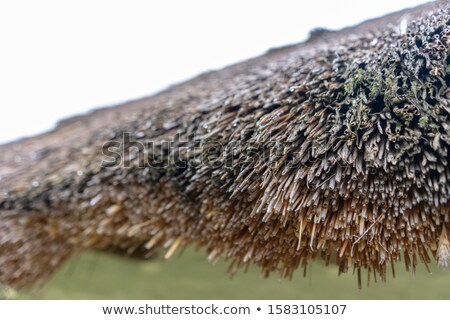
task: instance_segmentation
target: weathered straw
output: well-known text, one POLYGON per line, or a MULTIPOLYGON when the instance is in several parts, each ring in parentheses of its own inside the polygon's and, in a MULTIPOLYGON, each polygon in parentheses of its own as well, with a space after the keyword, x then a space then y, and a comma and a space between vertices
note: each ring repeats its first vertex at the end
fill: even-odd
POLYGON ((361 284, 361 268, 385 281, 388 266, 403 258, 407 270, 415 270, 420 261, 427 265, 435 258, 443 267, 449 263, 450 191, 449 151, 450 147, 450 59, 448 55, 450 39, 450 20, 447 2, 439 2, 376 20, 338 32, 320 31, 304 44, 273 50, 263 56, 219 71, 206 74, 152 97, 63 122, 53 132, 0 147, 0 282, 17 287, 44 280, 70 255, 85 248, 103 249, 146 257, 161 248, 167 248, 166 257, 170 257, 176 249, 191 244, 206 248, 210 261, 230 257, 232 272, 252 264, 260 267, 265 275, 276 271, 286 278, 315 258, 337 264, 341 273, 354 268, 361 284))

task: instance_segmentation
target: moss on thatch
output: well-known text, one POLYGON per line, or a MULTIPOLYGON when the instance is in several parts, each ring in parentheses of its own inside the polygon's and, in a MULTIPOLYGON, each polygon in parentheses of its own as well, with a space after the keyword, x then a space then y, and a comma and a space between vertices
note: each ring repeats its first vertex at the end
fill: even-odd
POLYGON ((192 244, 206 248, 210 260, 230 258, 232 271, 254 264, 260 267, 265 275, 275 271, 286 277, 315 258, 339 265, 340 273, 354 268, 361 283, 361 269, 367 269, 367 276, 386 278, 387 266, 403 258, 406 268, 414 270, 419 261, 428 264, 434 259, 446 267, 449 257, 449 227, 450 169, 448 164, 450 143, 450 59, 448 55, 450 40, 450 20, 446 2, 439 2, 376 20, 338 32, 324 32, 303 44, 270 51, 264 56, 215 72, 211 72, 151 97, 63 122, 53 132, 0 147, 0 281, 13 286, 21 286, 44 279, 70 255, 87 247, 148 256, 163 247, 169 257, 177 248, 192 244), (398 27, 403 19, 407 21, 405 31, 398 27))

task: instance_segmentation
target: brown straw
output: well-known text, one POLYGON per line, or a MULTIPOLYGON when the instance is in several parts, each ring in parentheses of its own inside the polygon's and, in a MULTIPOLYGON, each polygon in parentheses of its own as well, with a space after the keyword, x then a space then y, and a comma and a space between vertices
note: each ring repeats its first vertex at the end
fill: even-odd
POLYGON ((259 266, 265 275, 275 272, 289 278, 298 267, 305 268, 314 258, 339 265, 339 273, 354 269, 361 286, 364 268, 368 278, 386 280, 387 269, 403 255, 405 268, 414 272, 419 262, 427 264, 436 259, 443 267, 449 263, 450 135, 450 56, 450 12, 446 2, 437 2, 368 22, 339 32, 315 31, 306 43, 273 50, 262 56, 218 71, 207 73, 151 97, 64 121, 53 132, 0 146, 0 282, 16 287, 43 281, 72 254, 86 248, 102 249, 146 258, 162 248, 169 258, 176 250, 191 244, 205 248, 211 261, 229 258, 231 272, 253 265, 259 266))

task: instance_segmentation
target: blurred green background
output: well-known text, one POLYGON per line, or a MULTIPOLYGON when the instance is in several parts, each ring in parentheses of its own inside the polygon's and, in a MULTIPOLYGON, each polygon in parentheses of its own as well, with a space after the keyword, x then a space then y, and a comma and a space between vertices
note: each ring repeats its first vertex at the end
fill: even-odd
POLYGON ((161 256, 146 261, 122 257, 99 252, 89 251, 71 259, 45 286, 26 291, 22 291, 14 298, 51 299, 450 299, 450 273, 433 265, 431 267, 432 274, 428 273, 424 266, 420 265, 416 276, 406 272, 401 262, 396 269, 396 279, 392 279, 392 275, 389 271, 387 283, 373 282, 367 287, 365 281, 367 273, 363 272, 364 285, 362 291, 358 290, 356 275, 345 274, 338 277, 336 266, 326 267, 318 261, 308 267, 308 275, 304 279, 302 270, 297 271, 292 280, 280 279, 276 273, 266 279, 262 278, 257 268, 250 269, 246 274, 240 272, 232 278, 227 273, 228 262, 224 261, 214 265, 208 262, 204 253, 189 249, 180 256, 166 260, 161 256))

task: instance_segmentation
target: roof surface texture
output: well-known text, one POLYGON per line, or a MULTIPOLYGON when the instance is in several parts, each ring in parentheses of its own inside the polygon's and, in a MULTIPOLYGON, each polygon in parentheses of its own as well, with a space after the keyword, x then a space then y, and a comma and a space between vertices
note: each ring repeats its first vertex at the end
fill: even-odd
POLYGON ((448 56, 450 40, 450 19, 448 2, 443 1, 397 13, 337 32, 315 32, 307 42, 270 51, 263 56, 216 71, 206 73, 151 97, 66 120, 49 133, 0 146, 0 282, 17 287, 43 281, 69 256, 85 248, 101 249, 145 257, 162 248, 169 257, 176 249, 192 244, 205 248, 211 260, 230 258, 232 271, 255 264, 266 274, 275 271, 286 277, 315 258, 338 265, 341 273, 354 268, 360 281, 362 272, 385 279, 387 267, 401 258, 407 269, 414 270, 419 262, 429 263, 434 260, 446 267, 450 254, 448 236, 450 229, 450 169, 449 165, 450 133, 450 60, 448 56))

